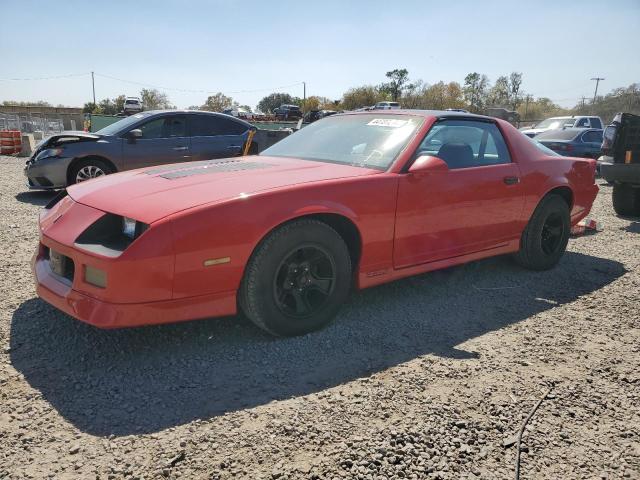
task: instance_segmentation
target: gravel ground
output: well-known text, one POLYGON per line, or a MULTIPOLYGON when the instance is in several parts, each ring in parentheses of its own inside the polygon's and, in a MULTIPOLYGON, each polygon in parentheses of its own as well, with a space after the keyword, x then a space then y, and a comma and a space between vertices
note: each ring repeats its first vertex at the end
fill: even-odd
POLYGON ((522 444, 521 479, 581 479, 640 478, 640 221, 616 217, 611 206, 611 189, 604 183, 592 214, 605 228, 598 234, 572 239, 560 265, 550 272, 523 271, 506 258, 491 259, 382 286, 353 295, 337 319, 328 329, 300 338, 274 340, 240 318, 215 319, 167 326, 104 332, 73 320, 34 297, 29 261, 37 241, 36 219, 38 210, 52 195, 25 192, 21 159, 2 157, 0 161, 1 288, 0 339, 0 479, 46 478, 329 479, 513 478, 516 449, 511 439, 535 403, 552 387, 525 431, 522 444))

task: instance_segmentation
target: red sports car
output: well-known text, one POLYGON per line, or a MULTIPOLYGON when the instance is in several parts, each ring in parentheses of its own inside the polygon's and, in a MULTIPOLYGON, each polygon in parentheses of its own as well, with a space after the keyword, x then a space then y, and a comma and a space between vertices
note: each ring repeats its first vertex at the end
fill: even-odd
POLYGON ((540 270, 555 266, 565 251, 571 226, 587 215, 597 193, 594 160, 560 157, 501 120, 465 113, 430 111, 375 111, 332 116, 311 124, 256 156, 168 165, 119 173, 70 187, 47 205, 40 216, 40 242, 33 264, 39 297, 78 319, 102 328, 137 326, 236 314, 239 309, 260 327, 276 335, 298 335, 321 327, 333 318, 352 288, 361 289, 413 275, 496 255, 511 254, 525 267, 540 270))

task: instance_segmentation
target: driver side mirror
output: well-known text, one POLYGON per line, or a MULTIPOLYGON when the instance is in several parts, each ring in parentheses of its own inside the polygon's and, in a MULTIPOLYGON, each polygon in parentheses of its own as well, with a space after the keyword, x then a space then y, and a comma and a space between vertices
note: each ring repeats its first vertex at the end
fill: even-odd
POLYGON ((449 169, 445 161, 438 157, 427 155, 423 155, 418 157, 408 170, 409 173, 414 174, 445 173, 449 171, 449 169))
POLYGON ((138 139, 143 137, 143 132, 139 129, 132 129, 134 130, 130 130, 127 134, 127 136, 130 140, 135 141, 135 139, 138 139))

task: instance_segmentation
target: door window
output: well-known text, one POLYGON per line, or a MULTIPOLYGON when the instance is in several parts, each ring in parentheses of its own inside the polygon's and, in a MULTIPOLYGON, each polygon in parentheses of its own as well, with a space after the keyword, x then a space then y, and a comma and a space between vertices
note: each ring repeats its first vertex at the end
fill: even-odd
POLYGON ((142 139, 154 139, 163 138, 163 131, 165 120, 165 118, 159 118, 145 123, 138 128, 142 131, 142 139))
POLYGON ((167 133, 166 137, 186 137, 186 120, 184 116, 173 116, 166 118, 165 127, 167 133))
POLYGON ((179 137, 186 137, 186 122, 184 116, 171 116, 169 117, 162 117, 149 121, 138 127, 142 132, 142 139, 153 139, 179 137))
POLYGON ((417 150, 418 155, 431 155, 439 157, 446 162, 450 169, 455 169, 510 163, 511 159, 506 145, 500 132, 496 125, 492 123, 463 120, 445 120, 436 123, 430 130, 417 150))
POLYGON ((234 120, 220 117, 216 115, 199 115, 198 114, 190 116, 191 126, 191 136, 208 136, 231 135, 241 135, 247 131, 246 125, 234 120))

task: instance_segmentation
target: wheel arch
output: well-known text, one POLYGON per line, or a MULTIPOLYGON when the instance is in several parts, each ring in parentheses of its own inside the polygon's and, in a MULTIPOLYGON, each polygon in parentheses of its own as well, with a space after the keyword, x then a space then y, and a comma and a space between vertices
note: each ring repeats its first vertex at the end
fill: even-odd
MULTIPOLYGON (((360 230, 354 221, 344 214, 335 212, 311 212, 292 217, 286 220, 280 222, 269 229, 259 240, 254 246, 247 262, 247 266, 261 244, 276 230, 286 225, 300 220, 309 219, 316 220, 326 224, 335 230, 340 236, 346 244, 351 259, 352 269, 355 275, 362 253, 362 238, 360 230)), ((243 278, 246 272, 246 265, 243 272, 243 278)))
POLYGON ((557 186, 550 189, 542 196, 538 204, 545 198, 551 195, 559 195, 567 204, 569 208, 569 211, 571 211, 573 207, 575 198, 573 190, 567 185, 557 186))
POLYGON ((116 165, 112 161, 107 158, 103 156, 97 155, 85 155, 87 156, 77 157, 72 160, 67 167, 66 176, 68 185, 71 185, 73 179, 71 177, 71 173, 78 163, 86 160, 93 159, 103 162, 108 165, 111 169, 113 174, 118 171, 116 165))

